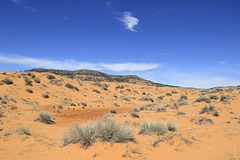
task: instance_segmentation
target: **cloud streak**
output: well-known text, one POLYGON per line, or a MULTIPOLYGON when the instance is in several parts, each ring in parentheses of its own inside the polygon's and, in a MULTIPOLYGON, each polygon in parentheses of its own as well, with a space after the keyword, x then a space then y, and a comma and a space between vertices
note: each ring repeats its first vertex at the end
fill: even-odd
POLYGON ((33 8, 28 6, 24 6, 24 8, 29 10, 33 12, 35 12, 37 11, 33 8))
POLYGON ((9 0, 16 3, 20 3, 22 1, 18 0, 9 0))
POLYGON ((161 65, 160 64, 152 63, 98 63, 80 62, 73 60, 67 60, 59 61, 46 59, 42 59, 26 57, 14 55, 6 55, 0 54, 0 63, 8 64, 12 64, 25 66, 33 68, 44 68, 53 69, 74 70, 84 69, 95 70, 106 70, 118 72, 127 71, 144 71, 154 69, 161 67, 161 65))
POLYGON ((122 17, 120 18, 118 17, 117 19, 122 22, 123 22, 124 25, 127 30, 135 32, 137 31, 133 28, 137 25, 138 25, 139 21, 136 17, 132 16, 132 13, 131 12, 127 12, 125 11, 122 15, 122 17))

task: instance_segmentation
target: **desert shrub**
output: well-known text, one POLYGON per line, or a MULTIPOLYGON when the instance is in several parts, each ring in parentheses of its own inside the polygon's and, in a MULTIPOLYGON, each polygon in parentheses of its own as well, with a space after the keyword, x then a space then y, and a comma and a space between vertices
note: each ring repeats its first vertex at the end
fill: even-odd
POLYGON ((29 93, 33 93, 32 89, 26 89, 25 91, 29 93))
POLYGON ((87 106, 87 103, 83 102, 80 103, 82 104, 80 105, 87 106))
POLYGON ((167 125, 168 130, 172 132, 176 131, 177 128, 176 125, 171 122, 168 122, 167 125))
POLYGON ((140 106, 140 110, 152 110, 154 106, 158 106, 157 105, 156 103, 146 103, 148 104, 142 105, 140 106))
POLYGON ((117 103, 113 103, 114 106, 118 107, 121 106, 117 103))
POLYGON ((52 116, 49 112, 45 111, 41 111, 40 113, 39 111, 39 115, 37 119, 35 120, 38 121, 39 121, 46 124, 51 124, 54 122, 50 119, 52 119, 52 116))
POLYGON ((215 100, 219 99, 219 96, 215 95, 210 95, 209 98, 215 100))
POLYGON ((46 76, 48 77, 46 78, 51 79, 55 79, 55 76, 51 74, 50 74, 46 76))
POLYGON ((162 106, 161 108, 158 106, 157 105, 156 112, 166 112, 167 111, 165 107, 162 106))
POLYGON ((179 106, 186 105, 188 104, 188 102, 184 100, 183 100, 179 102, 178 103, 179 106))
POLYGON ((75 86, 69 83, 68 82, 65 86, 65 87, 78 91, 78 88, 75 86))
POLYGON ((139 110, 138 109, 134 107, 134 108, 131 109, 131 112, 139 112, 139 110))
POLYGON ((166 96, 172 96, 172 94, 168 92, 167 91, 166 96))
POLYGON ((134 141, 134 137, 132 133, 132 129, 131 129, 127 127, 122 127, 120 123, 115 121, 115 120, 108 119, 106 120, 100 120, 94 123, 90 122, 86 123, 87 124, 75 123, 70 129, 69 127, 68 131, 63 133, 63 145, 65 146, 69 144, 74 143, 72 144, 80 143, 82 147, 87 147, 94 143, 97 139, 104 142, 120 143, 130 141, 134 141))
POLYGON ((190 119, 190 121, 195 123, 196 124, 202 125, 208 123, 214 124, 212 120, 213 119, 210 119, 204 116, 200 116, 198 117, 194 117, 190 119))
POLYGON ((18 127, 16 131, 18 134, 22 134, 31 135, 31 133, 28 127, 23 126, 19 126, 21 127, 18 127))
POLYGON ((56 106, 52 105, 51 108, 55 109, 55 107, 56 106))
POLYGON ((133 112, 130 113, 131 116, 135 118, 140 118, 138 113, 133 111, 133 112))
POLYGON ((226 91, 224 92, 230 92, 234 91, 234 88, 229 88, 224 90, 226 91))
POLYGON ((173 94, 177 94, 178 92, 174 90, 172 90, 171 93, 173 94))
POLYGON ((32 73, 31 78, 34 78, 37 77, 33 74, 32 73))
POLYGON ((162 100, 163 100, 164 96, 158 96, 157 99, 157 101, 162 100))
POLYGON ((118 97, 114 92, 113 97, 118 98, 118 97))
POLYGON ((48 93, 47 91, 43 93, 42 96, 44 98, 49 98, 49 91, 48 93))
POLYGON ((143 101, 149 101, 154 102, 153 98, 144 96, 145 97, 143 97, 138 100, 143 101))
POLYGON ((120 96, 120 99, 127 101, 131 101, 130 100, 128 97, 124 96, 120 96))
POLYGON ((10 98, 10 102, 11 101, 15 103, 17 103, 17 102, 14 98, 10 98))
POLYGON ((225 102, 227 102, 229 98, 229 97, 225 95, 221 95, 220 100, 220 101, 225 102))
POLYGON ((131 92, 131 89, 128 88, 125 90, 131 92))
POLYGON ((58 105, 57 109, 58 108, 59 109, 63 109, 62 105, 58 105))
POLYGON ((34 81, 37 83, 40 83, 41 82, 40 78, 36 77, 35 79, 34 77, 34 81))
POLYGON ((218 112, 213 104, 208 104, 210 105, 205 105, 201 110, 199 114, 202 114, 207 112, 208 114, 212 114, 214 116, 219 116, 219 112, 218 112))
POLYGON ((99 82, 97 82, 93 83, 93 84, 98 86, 102 88, 104 90, 108 90, 108 85, 105 83, 103 83, 103 84, 99 82))
POLYGON ((93 92, 100 93, 102 93, 96 89, 93 89, 93 92))
POLYGON ((143 120, 139 127, 139 131, 138 134, 151 135, 154 133, 158 134, 156 135, 161 135, 165 133, 168 129, 167 125, 163 122, 158 121, 154 123, 152 122, 148 122, 147 120, 143 120))
POLYGON ((2 117, 5 111, 3 108, 0 108, 0 117, 2 117))
POLYGON ((112 109, 108 112, 113 114, 117 113, 116 109, 112 109))
POLYGON ((119 85, 115 87, 116 91, 118 89, 123 89, 125 87, 123 85, 119 85))
POLYGON ((13 82, 10 78, 6 78, 3 80, 1 81, 3 82, 9 85, 9 84, 13 84, 13 82))
POLYGON ((7 99, 2 99, 1 102, 3 104, 7 104, 7 99))
POLYGON ((32 80, 30 78, 26 77, 25 78, 25 85, 30 86, 32 86, 32 80))
POLYGON ((186 95, 181 95, 178 101, 185 100, 187 100, 188 99, 186 95))
POLYGON ((179 109, 179 104, 177 103, 175 103, 169 108, 174 109, 179 109))
POLYGON ((180 112, 182 111, 179 112, 175 115, 180 116, 186 115, 186 113, 184 112, 180 112))
POLYGON ((197 98, 194 102, 202 102, 211 103, 211 99, 207 97, 202 96, 202 97, 197 98))

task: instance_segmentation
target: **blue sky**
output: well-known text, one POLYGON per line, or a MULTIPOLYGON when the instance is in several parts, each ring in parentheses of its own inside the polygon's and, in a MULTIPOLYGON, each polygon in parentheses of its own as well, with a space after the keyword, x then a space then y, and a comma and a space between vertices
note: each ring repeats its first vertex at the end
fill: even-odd
POLYGON ((189 87, 207 88, 219 86, 240 85, 240 0, 134 0, 38 0, 0 0, 0 70, 24 70, 34 68, 61 69, 71 70, 86 69, 96 70, 115 75, 125 75, 134 74, 146 79, 161 83, 189 87))

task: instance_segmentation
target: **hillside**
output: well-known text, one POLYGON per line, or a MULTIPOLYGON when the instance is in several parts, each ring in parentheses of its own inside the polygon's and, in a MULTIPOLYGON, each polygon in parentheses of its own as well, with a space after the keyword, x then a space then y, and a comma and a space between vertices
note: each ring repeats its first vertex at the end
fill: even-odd
MULTIPOLYGON (((0 160, 7 160, 43 160, 63 160, 67 159, 78 160, 112 160, 157 160, 161 159, 176 160, 216 160, 238 160, 240 152, 240 106, 240 86, 218 88, 205 90, 190 88, 162 86, 161 87, 121 82, 112 82, 106 81, 102 82, 84 81, 77 78, 72 78, 76 72, 55 71, 55 73, 37 70, 20 72, 14 71, 0 71, 0 160), (70 77, 63 76, 63 73, 70 77)), ((95 72, 93 77, 102 72, 95 72)), ((89 74, 93 71, 85 71, 89 74)))
POLYGON ((151 86, 155 86, 160 87, 167 86, 172 87, 169 85, 157 83, 152 82, 141 78, 135 75, 128 75, 124 76, 114 75, 109 75, 105 73, 97 71, 87 70, 79 70, 73 71, 61 70, 43 69, 39 68, 37 69, 27 70, 29 71, 40 72, 40 73, 44 72, 48 72, 53 73, 57 75, 60 75, 65 76, 69 78, 76 79, 83 81, 88 81, 111 82, 122 82, 136 84, 146 85, 151 86))

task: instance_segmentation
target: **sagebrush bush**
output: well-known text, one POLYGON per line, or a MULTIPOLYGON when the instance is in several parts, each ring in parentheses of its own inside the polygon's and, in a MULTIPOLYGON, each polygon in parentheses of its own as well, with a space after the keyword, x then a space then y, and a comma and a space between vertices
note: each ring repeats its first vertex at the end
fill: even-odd
POLYGON ((48 93, 47 91, 43 93, 42 96, 44 98, 49 98, 49 91, 48 93))
POLYGON ((157 105, 156 112, 166 112, 167 111, 165 107, 162 106, 161 108, 158 106, 157 105))
POLYGON ((102 93, 96 89, 93 89, 93 92, 100 93, 102 93))
POLYGON ((108 90, 108 85, 105 83, 103 83, 103 84, 99 82, 97 82, 93 83, 93 84, 98 86, 102 88, 104 90, 108 90))
POLYGON ((66 87, 74 90, 79 91, 77 87, 69 83, 68 83, 64 86, 66 87))
POLYGON ((26 89, 25 91, 29 93, 33 93, 32 89, 26 89))
POLYGON ((219 96, 215 95, 209 95, 209 98, 215 100, 219 99, 219 96))
POLYGON ((63 109, 62 105, 58 105, 57 108, 59 109, 63 109))
POLYGON ((124 96, 120 96, 120 98, 121 100, 130 101, 130 99, 128 97, 124 96))
POLYGON ((203 96, 198 98, 194 101, 197 102, 202 102, 211 103, 211 99, 207 97, 205 97, 203 96))
POLYGON ((32 86, 32 80, 30 78, 26 77, 25 78, 25 85, 30 86, 32 86))
POLYGON ((178 103, 179 106, 185 105, 188 105, 188 102, 184 100, 180 101, 178 103))
POLYGON ((185 95, 181 95, 178 101, 184 100, 188 100, 187 96, 185 95))
POLYGON ((43 111, 39 112, 39 115, 37 119, 35 120, 38 121, 39 121, 46 124, 50 124, 55 123, 51 120, 52 118, 52 117, 51 113, 50 113, 46 111, 43 111))
POLYGON ((225 102, 227 102, 229 98, 229 97, 225 95, 221 95, 220 100, 220 101, 225 102))
POLYGON ((131 129, 127 127, 122 127, 120 123, 115 121, 115 120, 108 119, 106 120, 100 120, 94 123, 90 122, 85 123, 87 124, 76 123, 70 128, 65 132, 63 134, 63 145, 65 146, 69 144, 73 144, 80 143, 82 147, 87 147, 94 143, 95 141, 99 139, 101 141, 105 142, 120 143, 130 141, 134 141, 134 137, 132 133, 132 129, 131 129))
POLYGON ((40 78, 36 77, 35 79, 34 77, 34 81, 37 83, 40 83, 41 82, 40 78))
POLYGON ((176 131, 177 127, 176 126, 173 122, 168 122, 167 125, 168 130, 172 132, 176 131))
POLYGON ((214 116, 219 116, 219 113, 213 104, 208 104, 210 105, 206 105, 201 109, 202 110, 198 113, 201 114, 208 112, 206 113, 211 114, 214 116))
POLYGON ((174 109, 179 109, 179 104, 177 103, 175 103, 169 108, 174 109))
POLYGON ((138 134, 151 135, 155 133, 158 135, 161 135, 165 133, 168 129, 166 124, 164 123, 166 122, 162 122, 158 121, 154 123, 152 122, 148 122, 147 120, 143 120, 141 124, 140 125, 138 134))
POLYGON ((153 98, 144 96, 145 97, 143 97, 138 100, 143 101, 149 101, 154 102, 153 98))
POLYGON ((163 100, 164 96, 158 96, 157 99, 157 101, 162 100, 163 100))
POLYGON ((177 94, 178 92, 174 90, 172 90, 171 93, 173 94, 177 94))
POLYGON ((117 113, 116 109, 112 109, 108 112, 113 114, 117 113))
POLYGON ((23 126, 19 126, 21 127, 18 127, 16 131, 18 134, 22 134, 31 135, 31 133, 28 127, 23 126))
POLYGON ((51 74, 50 74, 46 76, 48 77, 46 78, 51 79, 55 79, 55 76, 51 74))
POLYGON ((134 107, 134 108, 131 109, 131 112, 139 112, 139 110, 138 109, 134 107))
POLYGON ((172 94, 168 92, 167 91, 166 96, 172 96, 172 94))
POLYGON ((8 77, 3 80, 1 81, 3 82, 9 85, 9 84, 13 84, 13 81, 9 78, 8 77))
POLYGON ((134 111, 133 111, 129 114, 133 117, 136 118, 140 118, 138 113, 134 111))

